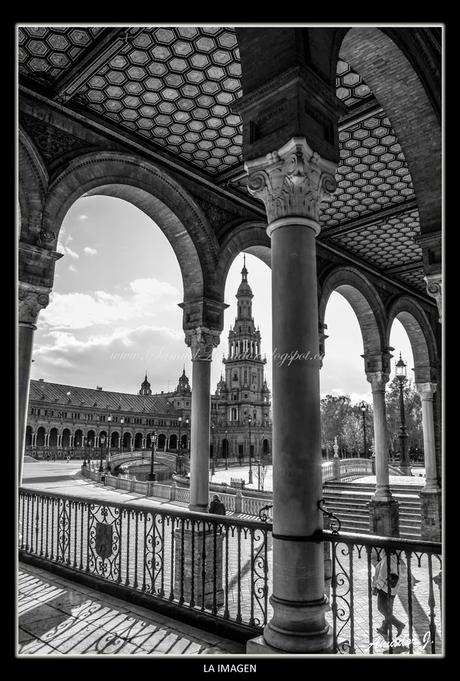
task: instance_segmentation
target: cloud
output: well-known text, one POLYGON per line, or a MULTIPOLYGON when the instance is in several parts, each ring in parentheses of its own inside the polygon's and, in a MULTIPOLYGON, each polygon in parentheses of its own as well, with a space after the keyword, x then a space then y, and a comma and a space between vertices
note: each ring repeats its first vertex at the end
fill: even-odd
POLYGON ((58 247, 63 254, 64 255, 70 256, 72 258, 77 259, 80 257, 78 253, 72 250, 71 248, 64 244, 60 244, 59 247, 58 247))
POLYGON ((72 265, 70 265, 68 269, 68 270, 72 272, 76 272, 78 271, 77 268, 76 268, 72 265))
POLYGON ((88 219, 88 216, 85 214, 80 214, 78 217, 78 218, 80 221, 84 221, 88 219))
POLYGON ((82 250, 84 250, 84 253, 89 255, 93 256, 97 254, 97 250, 93 248, 89 247, 86 247, 82 250))
POLYGON ((122 320, 126 322, 137 318, 142 319, 157 316, 159 312, 171 311, 172 306, 180 300, 180 293, 175 287, 168 283, 159 281, 155 279, 138 279, 133 281, 123 290, 122 294, 116 294, 101 290, 90 293, 73 293, 61 294, 57 292, 52 293, 50 305, 42 312, 40 319, 48 327, 56 329, 83 329, 98 325, 106 325, 122 320))
POLYGON ((33 377, 59 382, 85 386, 103 385, 106 390, 124 390, 137 393, 146 368, 154 391, 166 390, 169 382, 175 384, 182 370, 182 364, 190 362, 190 349, 185 345, 183 331, 163 326, 143 324, 130 329, 119 327, 109 333, 78 337, 76 333, 55 330, 47 333, 43 339, 37 338, 36 347, 34 351, 33 377))

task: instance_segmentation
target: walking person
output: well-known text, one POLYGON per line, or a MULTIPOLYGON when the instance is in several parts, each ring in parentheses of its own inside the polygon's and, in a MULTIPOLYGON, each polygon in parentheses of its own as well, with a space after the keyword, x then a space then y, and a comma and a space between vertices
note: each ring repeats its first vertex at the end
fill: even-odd
POLYGON ((384 618, 381 625, 377 630, 385 639, 389 633, 390 625, 396 629, 396 637, 400 636, 405 626, 405 624, 396 618, 393 613, 394 600, 400 588, 404 570, 404 565, 398 560, 394 554, 390 554, 390 573, 388 576, 388 561, 386 553, 376 565, 373 580, 373 594, 377 596, 377 608, 384 618))

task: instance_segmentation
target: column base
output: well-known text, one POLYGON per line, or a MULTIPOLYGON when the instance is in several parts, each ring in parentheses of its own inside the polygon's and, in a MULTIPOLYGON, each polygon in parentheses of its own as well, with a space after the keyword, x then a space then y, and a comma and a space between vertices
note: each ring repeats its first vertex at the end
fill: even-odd
POLYGON ((369 503, 369 528, 371 533, 382 536, 399 537, 399 504, 394 498, 383 500, 373 498, 369 503))
POLYGON ((441 490, 424 490, 423 488, 420 492, 421 512, 421 536, 422 540, 440 542, 442 539, 442 499, 441 490))
POLYGON ((273 618, 265 627, 263 635, 264 645, 273 650, 273 654, 312 654, 333 652, 333 639, 332 630, 325 620, 324 614, 328 607, 328 600, 325 596, 321 601, 316 601, 309 604, 284 601, 272 595, 270 599, 274 610, 273 618))
POLYGON ((189 504, 188 508, 190 511, 194 511, 202 513, 207 513, 208 509, 207 505, 191 504, 189 504))

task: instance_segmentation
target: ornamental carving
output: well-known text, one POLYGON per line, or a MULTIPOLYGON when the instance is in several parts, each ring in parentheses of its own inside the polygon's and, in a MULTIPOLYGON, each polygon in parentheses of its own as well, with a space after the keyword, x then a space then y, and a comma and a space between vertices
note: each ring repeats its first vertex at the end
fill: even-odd
POLYGON ((324 159, 311 149, 304 138, 293 138, 279 150, 268 154, 263 158, 252 160, 245 164, 248 175, 248 189, 251 194, 262 200, 265 205, 269 223, 282 218, 295 217, 304 217, 319 223, 319 209, 321 201, 327 194, 333 194, 336 188, 335 175, 335 164, 324 159))
POLYGON ((188 346, 191 347, 192 361, 199 360, 212 361, 212 350, 219 345, 220 337, 220 333, 217 331, 208 329, 204 327, 200 327, 185 332, 185 341, 188 346))
POLYGON ((367 380, 371 383, 371 388, 372 392, 386 391, 385 390, 386 383, 389 381, 390 374, 382 371, 377 371, 373 372, 366 373, 367 380))
POLYGON ((442 274, 436 274, 434 275, 428 275, 424 277, 428 294, 433 297, 436 301, 438 309, 439 315, 439 322, 442 322, 442 274))
POLYGON ((21 122, 26 130, 30 135, 45 160, 50 161, 72 149, 82 147, 82 141, 78 138, 60 129, 27 115, 21 115, 21 122))
POLYGON ((18 319, 20 323, 35 325, 40 310, 46 307, 49 302, 49 295, 41 291, 34 290, 33 288, 25 288, 20 285, 18 297, 19 301, 18 319))

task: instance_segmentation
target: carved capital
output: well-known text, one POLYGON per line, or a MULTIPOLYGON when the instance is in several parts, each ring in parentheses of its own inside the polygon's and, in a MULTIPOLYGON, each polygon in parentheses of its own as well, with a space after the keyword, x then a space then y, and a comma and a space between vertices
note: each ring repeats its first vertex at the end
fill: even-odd
POLYGON ((437 387, 436 383, 428 382, 422 383, 416 383, 416 388, 422 400, 432 400, 437 387))
POLYGON ((31 286, 22 282, 19 282, 18 303, 18 320, 20 324, 24 324, 35 326, 40 310, 46 307, 49 302, 49 289, 40 288, 31 286))
POLYGON ((370 372, 366 374, 367 379, 371 384, 372 393, 373 392, 385 391, 386 384, 389 380, 390 374, 382 371, 377 371, 373 372, 370 372))
POLYGON ((196 360, 207 361, 212 361, 212 349, 218 346, 220 339, 220 334, 218 331, 209 329, 204 327, 198 327, 194 329, 185 331, 185 341, 188 346, 191 347, 192 361, 196 360))
POLYGON ((335 176, 336 164, 324 159, 311 149, 303 137, 295 137, 277 151, 268 154, 264 157, 246 162, 245 167, 248 174, 248 189, 251 194, 262 200, 265 206, 269 224, 284 218, 303 218, 316 224, 316 233, 320 232, 319 219, 319 205, 325 195, 334 193, 336 187, 335 176))
POLYGON ((442 323, 442 274, 441 273, 437 274, 426 275, 424 278, 426 283, 427 293, 435 299, 437 304, 439 315, 439 322, 442 323))
POLYGON ((379 352, 374 354, 366 353, 362 355, 365 365, 365 371, 366 375, 369 375, 381 373, 390 375, 391 371, 391 358, 394 356, 390 353, 393 349, 392 347, 388 347, 379 352))

